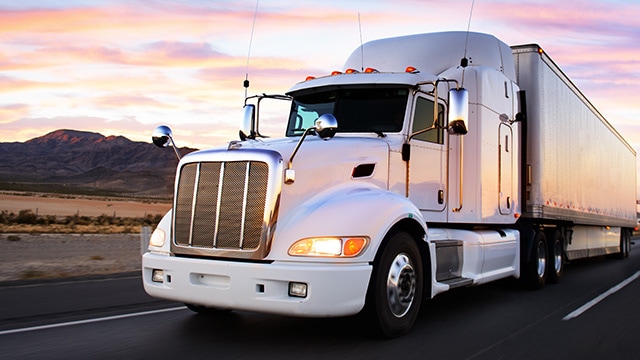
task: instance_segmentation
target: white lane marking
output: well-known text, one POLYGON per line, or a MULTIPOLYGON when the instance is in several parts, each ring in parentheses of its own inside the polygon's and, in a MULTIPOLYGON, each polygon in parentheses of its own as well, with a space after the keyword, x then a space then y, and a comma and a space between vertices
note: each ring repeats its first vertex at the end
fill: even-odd
POLYGON ((23 328, 0 331, 0 335, 4 335, 25 332, 56 328, 76 325, 83 324, 94 323, 113 320, 128 318, 132 317, 143 316, 162 313, 186 309, 185 305, 180 307, 171 308, 156 310, 146 311, 142 312, 119 315, 90 319, 61 323, 38 326, 23 328))
POLYGON ((0 284, 0 290, 6 289, 17 288, 25 288, 47 286, 52 286, 65 285, 86 283, 103 282, 123 280, 129 280, 136 279, 140 280, 140 276, 138 275, 136 276, 118 277, 97 279, 71 280, 66 281, 64 280, 54 280, 50 282, 22 283, 22 284, 8 285, 4 286, 0 284))
POLYGON ((592 300, 564 317, 562 320, 566 321, 577 317, 591 308, 609 296, 620 290, 635 280, 640 277, 640 270, 633 275, 612 288, 592 300))

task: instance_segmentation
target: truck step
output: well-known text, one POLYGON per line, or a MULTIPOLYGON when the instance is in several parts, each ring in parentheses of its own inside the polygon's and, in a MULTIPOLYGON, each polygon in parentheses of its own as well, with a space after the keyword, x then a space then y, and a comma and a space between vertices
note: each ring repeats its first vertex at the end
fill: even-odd
POLYGON ((464 278, 460 277, 458 278, 454 278, 441 281, 439 282, 450 285, 450 289, 461 287, 473 285, 473 279, 469 278, 464 278))

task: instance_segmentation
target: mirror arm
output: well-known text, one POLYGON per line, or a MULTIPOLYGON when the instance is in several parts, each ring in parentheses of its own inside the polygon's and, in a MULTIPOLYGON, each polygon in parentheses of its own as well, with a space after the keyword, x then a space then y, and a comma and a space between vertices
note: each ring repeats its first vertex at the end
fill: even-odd
POLYGON ((178 161, 182 160, 181 159, 181 156, 176 146, 175 145, 174 141, 172 137, 173 136, 169 136, 169 138, 171 142, 171 146, 173 149, 177 157, 178 161))
POLYGON ((315 130, 315 127, 311 127, 307 129, 306 129, 301 138, 294 149, 289 159, 287 168, 288 170, 292 169, 293 160, 299 149, 302 143, 306 137, 311 131, 315 130))

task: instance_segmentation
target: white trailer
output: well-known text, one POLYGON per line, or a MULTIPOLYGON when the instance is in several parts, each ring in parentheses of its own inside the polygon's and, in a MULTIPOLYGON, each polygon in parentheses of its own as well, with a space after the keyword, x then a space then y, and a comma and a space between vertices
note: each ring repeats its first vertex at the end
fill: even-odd
POLYGON ((636 186, 635 163, 635 152, 623 138, 607 121, 549 57, 536 45, 513 46, 519 87, 526 95, 527 123, 525 136, 527 144, 523 159, 525 179, 522 187, 525 207, 523 217, 550 225, 555 221, 565 233, 566 256, 570 259, 622 252, 628 253, 628 233, 621 237, 622 229, 636 227, 636 202, 634 197, 636 186))
MULTIPOLYGON (((548 282, 559 282, 567 259, 615 253, 624 258, 628 254, 631 230, 636 224, 635 152, 537 45, 510 47, 489 34, 451 32, 407 36, 369 42, 354 51, 341 71, 297 83, 283 96, 252 97, 258 104, 246 104, 240 138, 221 148, 198 151, 185 156, 178 164, 173 208, 159 224, 143 257, 143 287, 151 296, 183 302, 197 313, 233 309, 312 317, 342 316, 368 311, 384 335, 392 337, 409 332, 423 300, 457 287, 477 285, 506 277, 520 278, 529 287, 540 288, 548 282), (259 134, 259 102, 269 98, 292 101, 284 139, 265 139, 259 134)), ((161 127, 154 132, 154 142, 160 146, 174 145, 169 128, 161 127)))

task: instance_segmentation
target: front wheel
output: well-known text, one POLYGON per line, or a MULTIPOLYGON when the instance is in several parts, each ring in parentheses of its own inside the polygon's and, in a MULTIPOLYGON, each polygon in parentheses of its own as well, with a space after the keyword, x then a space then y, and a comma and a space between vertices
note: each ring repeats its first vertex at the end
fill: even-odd
POLYGON ((381 333, 390 338, 401 336, 409 332, 418 315, 423 291, 423 270, 420 252, 413 238, 408 233, 400 232, 391 236, 375 263, 368 295, 367 303, 376 318, 378 327, 381 333))

